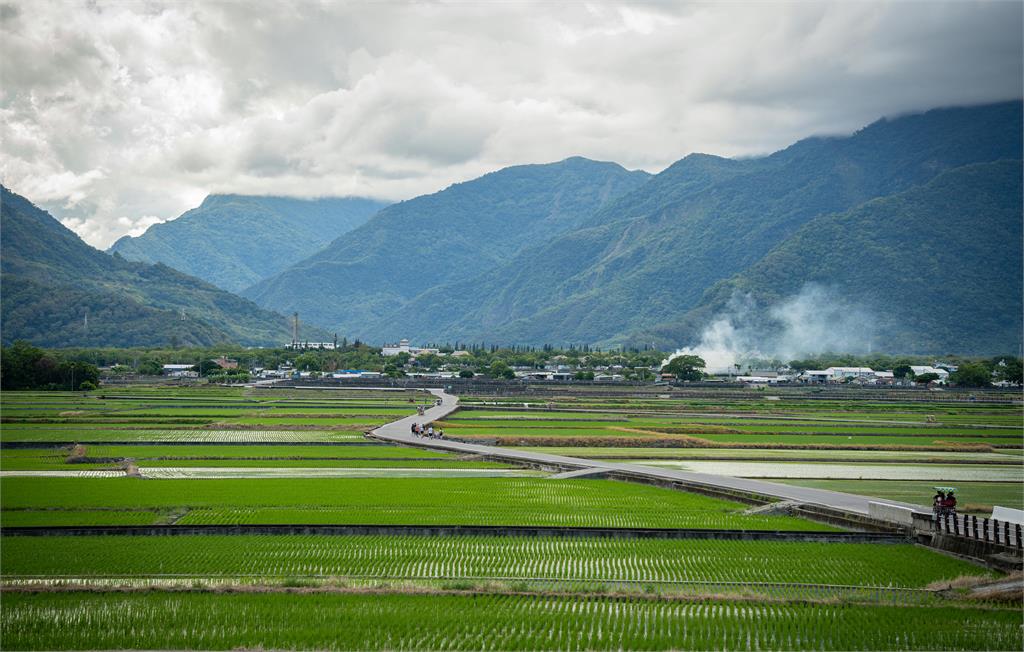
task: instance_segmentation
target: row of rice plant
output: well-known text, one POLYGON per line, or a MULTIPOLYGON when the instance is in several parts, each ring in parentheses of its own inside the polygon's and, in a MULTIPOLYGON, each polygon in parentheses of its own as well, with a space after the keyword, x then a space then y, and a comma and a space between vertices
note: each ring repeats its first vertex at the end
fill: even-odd
POLYGON ((365 441, 361 426, 354 430, 280 430, 258 428, 248 429, 203 429, 137 428, 82 427, 34 428, 5 426, 0 434, 3 441, 46 442, 64 443, 69 442, 139 442, 172 443, 212 442, 228 444, 233 443, 310 442, 365 441))
POLYGON ((8 510, 0 511, 0 527, 36 527, 104 525, 117 526, 133 526, 150 525, 164 521, 171 511, 134 510, 48 510, 8 510))
POLYGON ((363 578, 587 580, 625 582, 793 583, 883 587, 922 587, 934 581, 968 575, 990 575, 983 568, 912 545, 703 540, 489 537, 248 535, 244 536, 102 537, 4 537, 0 555, 3 576, 138 577, 170 575, 292 577, 359 577, 363 578))
POLYGON ((181 523, 305 523, 534 525, 557 526, 708 528, 767 530, 829 530, 827 526, 792 517, 743 514, 745 505, 651 486, 605 480, 551 480, 539 478, 405 478, 214 480, 209 481, 177 480, 150 481, 133 479, 4 478, 0 480, 0 503, 4 508, 143 509, 192 508, 181 523))
POLYGON ((723 602, 680 602, 598 597, 589 598, 518 595, 214 594, 194 593, 68 594, 8 594, 4 597, 0 630, 6 649, 232 649, 236 648, 378 650, 719 650, 1020 650, 1023 642, 1018 610, 956 609, 954 614, 941 608, 803 604, 766 604, 723 602))

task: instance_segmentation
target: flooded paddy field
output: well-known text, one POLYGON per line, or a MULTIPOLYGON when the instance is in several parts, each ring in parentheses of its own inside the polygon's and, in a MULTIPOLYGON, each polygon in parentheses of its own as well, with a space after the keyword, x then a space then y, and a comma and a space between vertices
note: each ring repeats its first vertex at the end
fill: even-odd
POLYGON ((838 650, 957 649, 1017 650, 1021 642, 1019 615, 1011 611, 976 608, 960 609, 952 620, 944 607, 899 607, 872 605, 796 603, 762 604, 724 599, 712 602, 635 597, 459 593, 458 588, 418 594, 413 592, 230 593, 218 592, 59 593, 9 594, 4 599, 0 629, 7 649, 231 649, 235 648, 373 650, 423 650, 654 649, 735 650, 790 649, 838 650), (919 632, 912 640, 906 632, 919 632))
MULTIPOLYGON (((796 485, 892 499, 926 507, 930 506, 935 490, 933 481, 850 480, 792 480, 786 479, 779 482, 796 485)), ((1020 482, 958 482, 956 486, 960 494, 961 511, 987 516, 991 515, 993 505, 997 505, 1024 510, 1024 493, 1020 482)))
POLYGON ((613 460, 666 459, 693 460, 709 459, 718 460, 752 460, 775 459, 785 461, 811 461, 830 462, 841 461, 883 463, 928 463, 957 462, 983 464, 1020 464, 1022 460, 1021 450, 1001 449, 995 452, 913 451, 869 450, 856 449, 852 450, 834 449, 823 451, 818 449, 804 450, 798 449, 692 448, 672 447, 668 448, 648 447, 539 447, 517 446, 517 450, 531 451, 595 459, 613 460))
POLYGON ((638 459, 631 462, 666 468, 675 468, 688 471, 738 477, 773 479, 799 478, 810 479, 881 480, 923 480, 948 483, 952 482, 981 481, 1024 483, 1024 469, 1021 465, 913 464, 869 464, 844 462, 826 463, 723 461, 688 461, 653 459, 638 459))
POLYGON ((926 549, 907 544, 829 543, 758 541, 569 538, 486 536, 458 537, 401 536, 235 535, 170 536, 6 537, 0 552, 5 578, 131 578, 190 576, 200 577, 357 578, 427 580, 435 578, 486 580, 575 580, 612 583, 765 582, 921 589, 932 583, 968 575, 983 577, 994 574, 952 557, 936 557, 926 549), (816 563, 824 556, 835 556, 829 564, 816 563))
MULTIPOLYGON (((646 485, 595 479, 550 480, 541 471, 433 450, 372 442, 363 433, 433 400, 427 393, 211 388, 133 388, 87 393, 4 393, 0 439, 0 528, 63 526, 205 526, 316 525, 661 528, 759 533, 758 540, 661 539, 493 534, 482 536, 275 534, 92 536, 3 536, 0 540, 0 629, 5 649, 241 648, 416 649, 1020 649, 1019 604, 972 601, 938 587, 990 581, 998 572, 909 544, 772 540, 775 532, 838 537, 837 528, 792 516, 750 513, 750 505, 646 485)), ((440 422, 449 437, 517 446, 567 455, 783 480, 916 502, 931 482, 957 482, 966 502, 1009 504, 1021 484, 1020 406, 881 402, 737 397, 730 390, 715 398, 551 396, 559 410, 527 408, 501 397, 466 397, 469 407, 440 422)))
POLYGON ((181 510, 180 524, 260 523, 275 524, 376 524, 515 525, 641 528, 646 527, 824 531, 832 528, 805 520, 784 516, 748 515, 741 504, 649 486, 602 480, 551 481, 543 478, 397 477, 260 479, 185 479, 0 477, 0 503, 5 517, 16 511, 44 511, 50 509, 77 511, 181 510))

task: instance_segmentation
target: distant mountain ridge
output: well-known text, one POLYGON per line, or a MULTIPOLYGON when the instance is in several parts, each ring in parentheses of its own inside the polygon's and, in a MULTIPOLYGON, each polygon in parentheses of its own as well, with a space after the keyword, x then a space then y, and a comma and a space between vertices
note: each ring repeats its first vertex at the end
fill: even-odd
MULTIPOLYGON (((283 313, 299 312, 303 322, 373 343, 395 340, 539 344, 656 345, 664 349, 691 345, 741 297, 747 321, 769 330, 775 309, 808 286, 824 288, 871 317, 873 350, 925 354, 994 354, 1019 352, 1022 341, 1022 160, 1024 102, 940 109, 878 121, 848 136, 807 138, 766 157, 739 160, 692 153, 656 175, 577 157, 550 164, 514 166, 382 209, 316 252, 241 291, 264 309, 162 264, 146 265, 95 252, 52 218, 13 193, 3 190, 3 338, 22 333, 37 343, 122 341, 279 343, 290 338, 283 313), (109 326, 102 336, 81 329, 84 309, 109 326), (129 325, 119 335, 111 329, 116 322, 129 325)), ((114 248, 149 247, 187 253, 196 241, 200 268, 235 286, 268 269, 245 266, 289 238, 285 213, 303 200, 211 195, 190 219, 179 218, 174 237, 122 239, 114 248), (271 225, 245 242, 216 245, 248 223, 271 225)), ((302 229, 337 214, 337 206, 303 204, 302 229)), ((300 234, 291 255, 310 244, 309 234, 300 234)))
MULTIPOLYGON (((810 138, 762 159, 731 160, 705 155, 691 155, 674 164, 639 188, 602 208, 585 223, 593 226, 572 231, 539 246, 522 250, 514 259, 475 278, 425 291, 404 308, 368 325, 364 333, 390 339, 400 335, 415 339, 539 343, 585 342, 609 345, 640 341, 672 347, 693 343, 694 329, 661 330, 662 337, 646 340, 652 327, 680 319, 697 307, 709 287, 749 268, 815 218, 839 212, 929 182, 942 172, 973 163, 1021 158, 1021 102, 1010 102, 976 107, 944 109, 877 122, 848 137, 810 138)), ((958 330, 962 346, 970 348, 966 324, 958 330)), ((908 338, 894 333, 893 345, 908 338)))
POLYGON ((716 316, 728 312, 729 303, 737 294, 756 307, 744 316, 748 320, 769 319, 765 313, 780 302, 799 293, 806 283, 825 284, 839 291, 845 304, 863 307, 874 324, 873 331, 886 334, 887 349, 907 353, 955 352, 969 356, 1019 351, 1024 330, 1024 221, 1021 209, 1023 167, 1021 160, 1002 160, 963 166, 944 172, 927 183, 899 193, 867 202, 847 212, 831 214, 814 219, 747 270, 708 289, 698 306, 677 320, 633 335, 633 343, 662 343, 698 340, 702 329, 716 316))
POLYGON ((574 157, 557 163, 508 167, 435 193, 398 203, 381 211, 365 224, 333 242, 320 252, 272 278, 255 285, 242 293, 262 305, 287 312, 298 311, 306 320, 377 341, 379 337, 368 333, 368 326, 388 314, 401 313, 406 303, 417 295, 443 283, 468 279, 511 259, 523 247, 534 245, 578 228, 594 211, 644 183, 651 175, 641 171, 629 171, 616 164, 574 157))
POLYGON ((268 196, 226 195, 209 195, 198 208, 187 211, 176 219, 151 226, 144 234, 135 237, 123 236, 108 249, 109 253, 118 253, 129 260, 153 263, 159 262, 233 292, 237 292, 284 269, 319 250, 340 236, 359 226, 388 203, 377 200, 353 197, 308 199, 268 196))
POLYGON ((2 287, 2 311, 0 315, 0 333, 5 344, 21 338, 48 347, 87 346, 133 346, 210 345, 225 342, 258 345, 278 345, 291 339, 288 319, 165 265, 133 262, 95 250, 59 222, 21 196, 0 185, 0 283, 2 287))

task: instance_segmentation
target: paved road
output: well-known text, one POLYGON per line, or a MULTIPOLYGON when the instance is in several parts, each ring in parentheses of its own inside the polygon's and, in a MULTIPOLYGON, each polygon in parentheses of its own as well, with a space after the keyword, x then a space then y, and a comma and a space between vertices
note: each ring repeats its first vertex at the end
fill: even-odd
POLYGON ((931 514, 919 506, 901 502, 831 491, 793 486, 759 480, 658 468, 643 465, 593 460, 499 447, 414 437, 410 428, 413 423, 427 423, 440 420, 458 408, 458 398, 438 389, 427 390, 441 400, 441 404, 427 410, 423 416, 413 415, 377 428, 371 433, 378 438, 410 445, 461 453, 497 456, 522 462, 548 464, 581 469, 600 469, 613 472, 623 472, 665 481, 682 481, 761 494, 805 504, 819 505, 867 515, 869 502, 878 502, 901 507, 911 508, 922 513, 931 514))

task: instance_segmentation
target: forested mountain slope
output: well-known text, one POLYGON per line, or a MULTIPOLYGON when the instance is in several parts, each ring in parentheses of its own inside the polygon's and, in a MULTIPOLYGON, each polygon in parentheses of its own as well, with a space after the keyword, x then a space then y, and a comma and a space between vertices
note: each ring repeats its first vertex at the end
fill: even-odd
POLYGON ((243 293, 261 305, 286 312, 298 311, 304 319, 343 332, 380 340, 376 335, 368 335, 368 325, 387 314, 402 314, 408 301, 423 292, 444 283, 469 279, 511 259, 519 250, 573 230, 605 204, 643 184, 650 177, 646 172, 628 171, 616 164, 572 158, 557 163, 509 167, 433 194, 405 201, 382 210, 363 226, 334 241, 326 249, 243 293))
POLYGON ((2 338, 5 343, 24 338, 40 346, 71 346, 206 345, 222 342, 250 344, 278 344, 290 340, 289 324, 284 317, 167 266, 133 262, 98 251, 26 199, 0 186, 0 270, 2 274, 2 338))
MULTIPOLYGON (((626 334, 678 319, 697 306, 707 288, 750 267, 812 220, 926 183, 942 172, 968 164, 1021 157, 1021 102, 1009 102, 984 106, 935 110, 875 123, 848 137, 810 138, 765 158, 733 161, 705 155, 690 155, 650 180, 647 184, 607 205, 585 222, 590 225, 520 253, 510 262, 467 281, 427 291, 406 307, 372 324, 367 331, 390 339, 400 334, 413 338, 532 343, 555 342, 620 342, 626 334)), ((686 344, 683 340, 669 338, 662 344, 686 344)))
POLYGON ((880 348, 907 353, 938 353, 985 354, 1018 352, 1024 330, 1022 224, 1022 163, 1018 160, 964 166, 941 174, 926 185, 866 203, 850 211, 816 218, 746 271, 711 288, 696 308, 679 321, 636 334, 635 341, 664 343, 699 340, 701 330, 739 294, 747 304, 759 307, 745 317, 767 322, 766 310, 799 293, 805 283, 817 283, 866 313, 880 348))
POLYGON ((361 198, 323 198, 309 200, 270 196, 210 195, 199 206, 170 221, 154 225, 139 237, 123 236, 109 249, 110 253, 119 253, 128 260, 155 263, 159 262, 233 292, 237 292, 315 253, 340 236, 361 225, 387 204, 376 200, 361 198))

